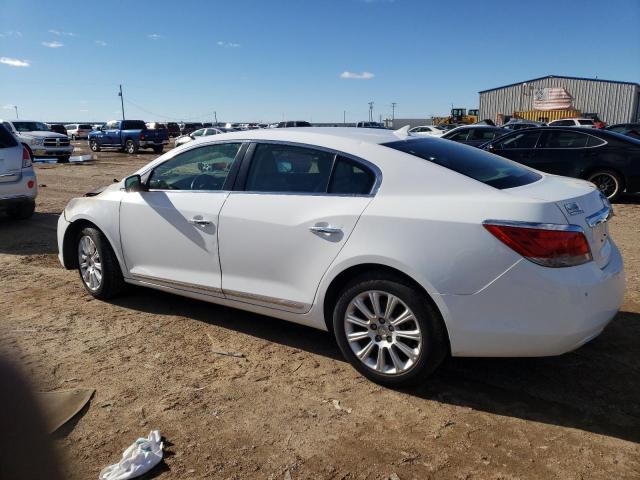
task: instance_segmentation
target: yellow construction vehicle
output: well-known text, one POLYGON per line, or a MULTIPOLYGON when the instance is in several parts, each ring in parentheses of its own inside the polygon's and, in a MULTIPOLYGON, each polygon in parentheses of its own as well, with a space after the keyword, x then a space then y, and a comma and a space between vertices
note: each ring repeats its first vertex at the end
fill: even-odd
POLYGON ((463 108, 452 108, 450 116, 444 117, 433 117, 433 125, 468 124, 472 124, 478 122, 478 117, 479 111, 476 109, 471 109, 467 114, 467 109, 463 108))

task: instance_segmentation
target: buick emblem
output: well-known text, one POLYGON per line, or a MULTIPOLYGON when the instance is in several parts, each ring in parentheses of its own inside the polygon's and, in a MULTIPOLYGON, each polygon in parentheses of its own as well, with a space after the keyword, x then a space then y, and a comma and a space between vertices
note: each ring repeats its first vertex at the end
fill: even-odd
POLYGON ((584 212, 579 206, 576 202, 571 202, 569 203, 565 203, 564 206, 569 215, 574 215, 583 214, 584 212))

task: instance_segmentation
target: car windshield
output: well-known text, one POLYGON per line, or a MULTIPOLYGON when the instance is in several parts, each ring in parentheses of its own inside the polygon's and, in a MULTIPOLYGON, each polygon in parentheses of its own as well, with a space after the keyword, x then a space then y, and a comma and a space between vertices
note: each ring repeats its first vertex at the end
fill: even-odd
POLYGON ((498 189, 512 188, 532 183, 542 178, 538 173, 516 163, 476 148, 466 146, 452 142, 443 142, 438 139, 418 138, 411 139, 382 144, 387 147, 407 153, 439 165, 498 189))
POLYGON ((12 123, 17 131, 19 132, 42 131, 50 131, 46 124, 39 122, 35 122, 17 121, 12 123))

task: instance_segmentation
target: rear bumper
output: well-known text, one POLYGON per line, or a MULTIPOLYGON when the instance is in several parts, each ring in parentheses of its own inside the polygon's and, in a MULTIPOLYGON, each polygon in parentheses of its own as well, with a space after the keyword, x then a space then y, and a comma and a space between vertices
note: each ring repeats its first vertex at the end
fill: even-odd
POLYGON ((0 206, 3 208, 11 204, 35 200, 38 191, 36 175, 32 168, 27 168, 22 170, 20 177, 16 180, 11 182, 6 182, 0 183, 0 206), (31 183, 32 187, 28 187, 31 183))
POLYGON ((167 140, 143 140, 139 142, 139 146, 142 147, 146 147, 163 146, 168 144, 170 142, 167 140))
POLYGON ((602 270, 593 261, 576 267, 555 269, 542 267, 523 259, 481 291, 471 295, 444 295, 440 297, 446 308, 445 317, 450 338, 452 355, 457 356, 533 357, 558 355, 576 349, 601 333, 618 311, 623 299, 625 282, 622 257, 613 242, 609 264, 602 270))

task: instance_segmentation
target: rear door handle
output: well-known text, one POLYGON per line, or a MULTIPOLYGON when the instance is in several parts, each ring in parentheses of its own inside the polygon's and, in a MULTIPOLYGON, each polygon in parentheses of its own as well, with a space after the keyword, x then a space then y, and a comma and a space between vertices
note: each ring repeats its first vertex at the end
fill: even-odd
POLYGON ((195 217, 187 221, 194 225, 203 226, 210 225, 212 222, 210 220, 206 220, 200 217, 195 217))
POLYGON ((338 227, 336 227, 329 225, 323 226, 319 225, 315 225, 310 227, 309 226, 309 230, 315 233, 332 234, 337 234, 342 233, 342 229, 338 227))

